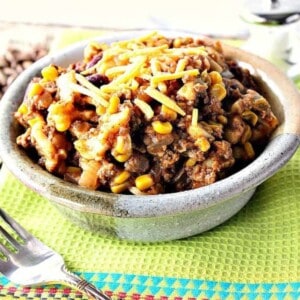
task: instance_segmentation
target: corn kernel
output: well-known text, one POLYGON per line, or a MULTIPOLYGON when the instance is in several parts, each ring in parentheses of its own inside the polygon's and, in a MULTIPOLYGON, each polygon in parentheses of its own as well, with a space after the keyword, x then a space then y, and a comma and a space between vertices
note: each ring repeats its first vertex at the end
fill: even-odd
POLYGON ((249 125, 246 125, 245 129, 244 130, 243 134, 240 141, 241 141, 242 144, 244 144, 248 141, 249 141, 252 135, 252 133, 251 129, 249 125))
POLYGON ((131 154, 132 153, 127 153, 129 154, 115 154, 115 155, 113 154, 114 157, 117 161, 122 163, 126 161, 130 158, 131 154))
POLYGON ((129 172, 125 170, 124 170, 113 179, 113 183, 114 185, 118 185, 124 183, 130 176, 130 172, 129 172))
POLYGON ((238 114, 240 115, 240 113, 241 115, 244 109, 244 105, 242 100, 240 99, 236 101, 232 104, 231 109, 231 113, 238 114))
POLYGON ((62 117, 57 117, 55 121, 56 121, 56 125, 55 126, 57 130, 57 131, 62 132, 67 131, 71 124, 71 119, 69 117, 65 117, 61 116, 62 117))
POLYGON ((255 100, 254 102, 254 106, 257 110, 261 110, 265 111, 265 110, 269 109, 270 105, 269 104, 265 98, 261 97, 261 98, 255 100))
POLYGON ((177 116, 177 113, 173 110, 164 105, 162 105, 161 108, 161 113, 163 116, 165 118, 172 121, 176 120, 177 116))
POLYGON ((109 101, 109 105, 107 109, 107 111, 109 114, 113 114, 117 112, 119 107, 120 101, 119 97, 118 96, 114 94, 114 96, 113 94, 109 101))
POLYGON ((238 160, 240 159, 244 159, 243 158, 245 155, 245 150, 240 146, 234 146, 232 150, 233 152, 233 157, 238 160))
POLYGON ((208 139, 204 137, 200 137, 195 141, 195 145, 203 152, 205 152, 209 150, 210 148, 210 144, 208 140, 206 140, 208 139))
POLYGON ((154 121, 153 123, 152 121, 152 126, 155 132, 159 133, 160 134, 167 134, 171 133, 173 128, 171 123, 169 122, 154 121))
POLYGON ((41 72, 43 78, 48 81, 54 81, 58 76, 58 71, 54 66, 50 65, 51 66, 44 67, 41 72))
POLYGON ((255 154, 255 152, 253 148, 251 143, 250 142, 246 142, 244 145, 245 153, 246 151, 247 158, 251 159, 254 158, 255 154))
POLYGON ((229 122, 228 121, 227 117, 222 115, 218 115, 217 118, 217 119, 221 124, 225 125, 229 122))
POLYGON ((129 186, 129 182, 124 182, 124 183, 112 186, 111 185, 111 190, 112 192, 117 194, 121 193, 126 190, 127 190, 129 186))
POLYGON ((182 42, 181 38, 176 38, 175 40, 174 38, 173 44, 174 48, 179 48, 181 46, 182 42))
POLYGON ((23 114, 27 114, 28 110, 28 108, 26 104, 24 103, 23 103, 19 106, 18 111, 18 113, 23 114))
POLYGON ((229 142, 232 144, 237 144, 240 140, 241 137, 238 131, 231 129, 227 128, 229 129, 225 129, 224 134, 224 138, 229 142))
POLYGON ((222 83, 222 77, 220 73, 216 71, 213 71, 208 74, 210 78, 211 82, 212 85, 220 83, 222 83))
POLYGON ((159 82, 157 87, 159 88, 157 89, 161 90, 159 91, 165 94, 167 93, 167 87, 165 83, 163 82, 159 82))
POLYGON ((211 91, 211 95, 217 99, 218 101, 222 101, 226 96, 226 90, 223 84, 218 83, 213 85, 212 84, 211 91))
POLYGON ((195 165, 196 164, 196 160, 192 158, 190 158, 186 161, 185 165, 188 167, 191 167, 195 165))
POLYGON ((114 145, 114 150, 116 153, 117 154, 127 154, 131 152, 132 150, 131 138, 129 134, 121 136, 119 136, 117 137, 115 147, 114 145))
POLYGON ((106 108, 104 106, 100 105, 98 105, 96 109, 97 116, 98 115, 102 115, 106 112, 106 108))
POLYGON ((142 191, 147 189, 151 187, 154 183, 154 181, 151 175, 149 174, 143 174, 145 175, 138 176, 135 180, 135 184, 138 189, 142 191))
POLYGON ((125 138, 124 140, 123 136, 118 136, 116 142, 116 146, 115 144, 114 150, 115 150, 117 154, 124 154, 126 153, 125 144, 125 138))
POLYGON ((255 126, 258 120, 258 116, 253 112, 249 110, 242 112, 242 118, 248 121, 249 121, 252 126, 255 126))
POLYGON ((50 106, 48 110, 49 112, 48 116, 48 120, 52 120, 54 122, 55 126, 55 127, 58 131, 63 132, 67 130, 70 126, 72 122, 73 118, 74 108, 73 104, 69 102, 66 103, 62 102, 56 102, 50 106))
POLYGON ((35 117, 29 120, 28 121, 28 125, 29 123, 30 127, 32 127, 36 124, 40 123, 41 122, 41 118, 39 117, 35 117))
POLYGON ((43 91, 44 90, 42 86, 38 83, 32 83, 30 86, 29 93, 28 91, 28 96, 31 98, 36 95, 40 95, 43 91))

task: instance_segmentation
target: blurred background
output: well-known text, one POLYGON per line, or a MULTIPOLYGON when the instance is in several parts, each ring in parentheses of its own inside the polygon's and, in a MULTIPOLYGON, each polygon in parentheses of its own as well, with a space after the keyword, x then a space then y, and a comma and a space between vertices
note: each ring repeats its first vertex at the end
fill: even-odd
POLYGON ((28 0, 24 1, 16 0, 9 0, 2 4, 0 15, 0 98, 7 87, 23 69, 29 66, 33 61, 46 54, 53 45, 57 45, 57 40, 64 38, 68 35, 89 35, 86 33, 116 30, 145 29, 165 29, 180 30, 207 35, 232 41, 242 41, 242 47, 269 60, 278 66, 292 78, 298 77, 300 72, 299 62, 300 58, 300 0, 195 0, 173 1, 152 0, 144 1, 129 0, 125 1, 115 0, 102 1, 98 0, 60 0, 44 1, 28 0))
POLYGON ((182 29, 204 33, 210 33, 219 35, 228 34, 245 34, 245 29, 239 18, 240 7, 244 5, 242 0, 228 0, 224 1, 212 0, 208 1, 200 0, 168 1, 156 0, 143 1, 129 0, 124 1, 116 0, 103 1, 91 0, 80 1, 64 0, 41 1, 31 0, 23 1, 11 0, 6 2, 0 13, 0 20, 10 22, 33 23, 37 24, 70 26, 96 28, 117 29, 149 28, 182 29))

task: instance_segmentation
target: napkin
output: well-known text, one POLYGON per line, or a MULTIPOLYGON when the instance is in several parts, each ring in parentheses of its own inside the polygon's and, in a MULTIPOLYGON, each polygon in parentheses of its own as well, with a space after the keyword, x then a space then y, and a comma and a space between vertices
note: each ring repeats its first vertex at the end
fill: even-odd
MULTIPOLYGON (((273 176, 258 187, 253 197, 243 209, 228 221, 209 231, 190 238, 167 242, 150 243, 130 242, 88 231, 79 227, 68 220, 45 198, 28 189, 4 168, 1 169, 0 192, 0 206, 5 210, 29 231, 38 238, 63 256, 69 269, 91 282, 114 299, 178 300, 183 299, 227 299, 299 299, 300 295, 300 152, 299 149, 289 162, 273 176)), ((0 275, 0 297, 7 299, 88 299, 79 292, 61 285, 38 287, 21 287, 15 285, 0 275)), ((76 31, 68 31, 67 38, 68 42, 77 40, 76 31)), ((66 39, 64 35, 61 40, 56 42, 56 48, 65 45, 66 39)))

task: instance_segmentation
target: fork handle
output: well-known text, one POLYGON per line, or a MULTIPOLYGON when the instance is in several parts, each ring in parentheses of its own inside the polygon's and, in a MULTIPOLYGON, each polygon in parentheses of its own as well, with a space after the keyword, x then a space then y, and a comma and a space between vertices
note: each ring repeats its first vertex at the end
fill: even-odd
POLYGON ((63 275, 62 281, 69 286, 75 288, 88 296, 92 299, 99 300, 111 300, 111 298, 106 295, 100 290, 90 283, 89 283, 75 274, 70 272, 64 267, 63 267, 61 271, 62 271, 63 275))

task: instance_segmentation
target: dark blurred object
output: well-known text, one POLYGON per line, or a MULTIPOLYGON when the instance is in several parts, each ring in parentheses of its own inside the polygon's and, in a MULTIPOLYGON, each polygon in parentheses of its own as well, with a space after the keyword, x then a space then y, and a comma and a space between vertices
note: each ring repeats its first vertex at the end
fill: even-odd
POLYGON ((48 53, 48 46, 41 44, 36 44, 36 45, 24 47, 24 45, 8 45, 6 49, 0 55, 0 100, 11 83, 15 80, 17 76, 34 62, 44 56, 48 53))

